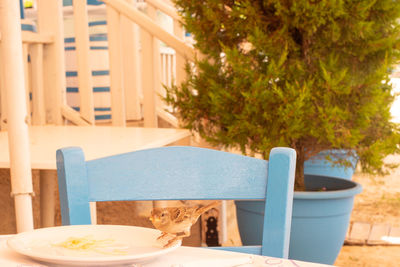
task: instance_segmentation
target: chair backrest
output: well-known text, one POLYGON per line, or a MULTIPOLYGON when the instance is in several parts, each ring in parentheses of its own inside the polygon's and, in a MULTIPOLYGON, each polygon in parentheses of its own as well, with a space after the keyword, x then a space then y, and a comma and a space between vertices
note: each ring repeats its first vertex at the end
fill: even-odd
POLYGON ((64 148, 57 151, 57 167, 62 219, 62 225, 91 224, 89 202, 106 201, 131 200, 139 201, 148 200, 182 200, 239 199, 266 200, 262 246, 252 251, 247 249, 243 251, 266 255, 287 258, 289 243, 292 209, 294 178, 296 159, 295 150, 288 148, 273 148, 270 153, 269 161, 220 151, 195 147, 179 146, 175 147, 165 147, 136 151, 88 161, 85 160, 83 151, 77 147, 64 148))

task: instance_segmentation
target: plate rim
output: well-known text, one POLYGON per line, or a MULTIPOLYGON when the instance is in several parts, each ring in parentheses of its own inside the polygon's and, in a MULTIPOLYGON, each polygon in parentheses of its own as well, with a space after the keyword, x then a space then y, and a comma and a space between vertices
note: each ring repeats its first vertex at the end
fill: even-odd
POLYGON ((98 224, 94 225, 77 225, 57 226, 44 228, 40 228, 25 232, 18 233, 12 237, 7 239, 7 246, 16 253, 38 260, 45 262, 58 263, 65 263, 67 262, 71 264, 76 263, 95 264, 104 263, 102 264, 111 263, 133 262, 140 260, 144 261, 147 259, 164 255, 180 247, 182 242, 180 241, 168 248, 161 248, 157 251, 145 253, 137 255, 114 255, 90 257, 80 256, 51 255, 47 256, 42 253, 29 252, 26 248, 21 248, 17 246, 14 243, 21 239, 34 233, 43 232, 50 232, 70 228, 114 228, 126 228, 130 229, 134 228, 150 232, 153 231, 161 233, 159 230, 147 227, 124 225, 117 225, 98 224))

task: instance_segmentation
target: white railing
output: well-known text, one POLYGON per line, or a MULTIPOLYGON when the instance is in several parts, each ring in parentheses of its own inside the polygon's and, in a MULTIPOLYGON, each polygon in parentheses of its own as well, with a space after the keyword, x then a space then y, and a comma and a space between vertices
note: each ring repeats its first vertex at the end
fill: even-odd
MULTIPOLYGON (((22 40, 23 56, 25 83, 25 99, 28 116, 26 120, 29 124, 42 125, 48 123, 57 124, 61 124, 62 120, 60 107, 63 99, 62 95, 65 84, 62 73, 63 67, 62 54, 57 51, 61 43, 57 38, 62 36, 62 24, 57 23, 57 16, 49 18, 48 13, 57 14, 57 2, 42 0, 39 5, 41 8, 37 14, 36 21, 24 20, 21 21, 22 31, 22 40)), ((7 129, 7 104, 5 101, 5 89, 3 83, 6 78, 6 70, 7 66, 0 60, 0 87, 0 129, 3 130, 7 129)))
MULTIPOLYGON (((178 82, 184 79, 184 64, 185 60, 194 60, 195 52, 193 48, 185 43, 183 37, 183 30, 179 18, 170 6, 158 3, 161 1, 147 1, 147 15, 140 11, 127 1, 121 0, 105 0, 107 7, 107 13, 112 14, 108 19, 108 24, 111 29, 121 29, 120 16, 124 16, 141 27, 141 33, 140 37, 141 41, 141 77, 143 93, 143 109, 144 125, 148 127, 157 127, 157 115, 165 112, 157 98, 157 92, 161 92, 161 64, 159 56, 160 50, 159 40, 175 50, 176 54, 175 66, 176 70, 174 79, 178 82), (156 8, 172 15, 174 27, 174 36, 165 30, 155 21, 156 17, 156 8)), ((112 67, 117 69, 122 64, 117 62, 119 55, 115 55, 113 60, 115 61, 114 67, 111 61, 110 55, 110 74, 113 75, 112 67)), ((116 37, 114 43, 109 44, 110 52, 115 51, 116 48, 121 46, 116 37)), ((129 71, 125 68, 125 72, 129 71)), ((122 71, 117 73, 124 73, 122 71)))
MULTIPOLYGON (((37 125, 48 124, 63 124, 63 118, 77 125, 86 125, 95 124, 96 95, 93 91, 94 81, 92 75, 95 70, 92 63, 99 59, 90 54, 89 11, 93 11, 97 14, 106 14, 107 26, 108 58, 104 59, 108 65, 109 77, 108 106, 107 110, 111 113, 112 126, 125 126, 127 120, 144 120, 144 127, 157 127, 157 118, 161 118, 174 126, 178 127, 178 120, 170 113, 160 97, 166 95, 163 85, 170 86, 174 83, 179 83, 185 79, 184 65, 187 60, 194 61, 196 51, 184 41, 184 31, 178 14, 169 1, 153 0, 141 1, 139 9, 136 0, 104 0, 106 6, 92 8, 86 5, 86 1, 73 1, 73 6, 65 9, 74 22, 75 47, 73 53, 75 58, 75 83, 79 89, 75 100, 79 109, 74 109, 67 105, 64 49, 63 12, 62 1, 40 0, 34 15, 38 25, 38 32, 22 32, 24 58, 30 57, 30 62, 25 62, 25 71, 27 92, 28 114, 32 114, 30 122, 37 125), (169 16, 172 23, 172 29, 166 31, 156 19, 159 12, 169 16)), ((5 111, 4 94, 0 90, 1 129, 5 128, 6 115, 5 111)))
MULTIPOLYGON (((158 96, 165 96, 163 85, 171 86, 173 82, 180 82, 185 79, 184 65, 186 60, 193 60, 195 52, 193 48, 184 42, 184 33, 180 19, 174 7, 165 1, 152 0, 146 1, 147 6, 140 2, 140 11, 135 0, 105 0, 106 5, 108 45, 109 56, 108 60, 110 77, 109 85, 111 93, 110 99, 112 125, 124 126, 127 120, 139 120, 143 118, 145 127, 157 127, 157 117, 160 117, 175 126, 179 126, 177 119, 167 111, 165 105, 158 96), (168 31, 161 27, 157 19, 157 14, 161 11, 172 19, 173 31, 168 31), (169 47, 160 46, 160 40, 168 46, 169 47)), ((73 12, 74 21, 85 21, 87 12, 73 12)), ((87 78, 91 78, 91 71, 83 71, 87 78)), ((81 34, 87 39, 87 34, 80 30, 81 34)), ((80 96, 80 106, 85 103, 80 96)), ((80 27, 88 27, 84 25, 80 24, 80 27)), ((76 50, 81 49, 76 45, 76 50)))
MULTIPOLYGON (((162 84, 167 86, 169 87, 173 85, 174 81, 176 78, 176 55, 175 51, 171 48, 167 47, 161 47, 160 52, 161 62, 161 80, 162 84)), ((162 91, 159 93, 163 93, 162 91)))
MULTIPOLYGON (((28 115, 26 121, 31 124, 37 125, 52 124, 63 124, 63 117, 80 125, 90 125, 87 121, 81 117, 79 113, 73 112, 68 112, 70 107, 66 106, 65 97, 65 91, 66 83, 65 78, 64 45, 63 12, 62 1, 46 0, 41 0, 37 2, 37 9, 29 31, 22 31, 22 43, 23 51, 24 73, 20 74, 25 76, 26 99, 28 115)), ((0 116, 1 114, 0 126, 1 130, 7 129, 7 116, 5 98, 5 89, 2 82, 5 78, 5 72, 0 70, 0 116)), ((5 64, 0 64, 2 68, 6 68, 5 64)))

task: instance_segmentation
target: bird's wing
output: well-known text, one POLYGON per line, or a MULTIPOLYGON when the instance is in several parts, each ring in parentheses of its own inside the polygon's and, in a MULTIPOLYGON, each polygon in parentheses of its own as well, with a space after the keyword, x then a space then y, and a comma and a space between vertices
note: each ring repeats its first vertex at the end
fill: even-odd
POLYGON ((176 223, 180 223, 188 219, 190 216, 192 212, 187 208, 183 207, 179 207, 179 208, 174 209, 172 213, 171 214, 171 220, 175 222, 176 223))

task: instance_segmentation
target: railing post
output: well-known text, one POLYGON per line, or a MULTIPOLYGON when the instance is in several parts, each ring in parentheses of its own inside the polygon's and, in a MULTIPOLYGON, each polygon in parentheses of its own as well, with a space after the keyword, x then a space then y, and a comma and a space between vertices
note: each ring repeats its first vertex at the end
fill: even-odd
MULTIPOLYGON (((144 125, 146 127, 157 127, 156 102, 156 92, 159 92, 158 88, 160 85, 160 58, 159 41, 149 33, 142 29, 141 31, 142 51, 142 74, 143 94, 144 98, 143 103, 144 125)), ((150 5, 147 5, 147 13, 149 17, 155 19, 156 17, 156 12, 155 8, 150 5)))
POLYGON ((44 100, 45 96, 44 97, 43 76, 43 44, 40 43, 31 45, 30 51, 31 59, 32 65, 31 63, 32 99, 32 125, 43 125, 46 123, 45 104, 44 100))
POLYGON ((48 123, 52 123, 60 125, 63 121, 61 113, 61 107, 66 101, 65 89, 66 87, 65 66, 64 49, 64 39, 63 18, 62 1, 46 0, 37 0, 38 32, 43 33, 51 34, 55 37, 53 42, 44 46, 44 59, 43 64, 44 80, 46 111, 46 120, 48 123))
POLYGON ((25 43, 22 44, 23 52, 23 57, 25 84, 25 98, 27 114, 28 114, 27 121, 29 125, 31 121, 31 117, 30 115, 31 111, 30 104, 30 93, 31 89, 29 64, 28 60, 29 52, 29 44, 25 43))
POLYGON ((92 72, 90 64, 89 49, 89 39, 88 18, 86 1, 73 1, 74 21, 75 38, 77 62, 78 82, 79 93, 80 103, 80 111, 81 117, 88 121, 89 123, 94 124, 94 112, 93 91, 92 72))
POLYGON ((121 48, 122 50, 121 41, 120 14, 112 7, 107 5, 107 29, 108 35, 109 53, 110 75, 111 108, 112 120, 112 126, 126 126, 125 102, 123 84, 123 74, 122 61, 121 48))
MULTIPOLYGON (((159 87, 159 92, 157 92, 161 97, 165 97, 166 95, 166 91, 163 87, 163 85, 170 87, 175 79, 175 51, 171 48, 167 47, 160 49, 161 69, 161 78, 162 78, 161 82, 162 86, 159 87)), ((158 102, 157 106, 157 110, 162 109, 164 109, 165 105, 166 104, 162 102, 162 99, 158 98, 156 102, 158 102)))
POLYGON ((174 66, 174 62, 176 59, 176 54, 174 50, 174 53, 169 53, 167 56, 168 59, 166 69, 167 67, 167 76, 166 85, 170 87, 172 84, 176 76, 175 71, 173 68, 174 66))
MULTIPOLYGON (((137 25, 124 16, 121 16, 122 45, 124 54, 123 59, 123 65, 124 73, 128 73, 123 77, 125 92, 125 96, 126 116, 127 120, 138 120, 142 119, 140 101, 140 90, 141 86, 140 65, 139 38, 139 29, 137 25)), ((130 4, 134 6, 136 2, 135 0, 125 0, 130 4)))
MULTIPOLYGON (((182 83, 182 82, 186 80, 185 63, 185 59, 181 54, 176 52, 175 57, 176 58, 175 65, 175 81, 176 85, 178 85, 182 83)), ((174 20, 173 24, 174 28, 174 33, 176 37, 182 40, 183 40, 184 36, 184 31, 183 27, 179 21, 175 19, 174 20)))
MULTIPOLYGON (((5 81, 4 64, 0 64, 0 130, 3 131, 7 129, 7 123, 6 125, 7 115, 6 116, 7 109, 7 103, 5 95, 5 81)), ((3 60, 1 49, 0 50, 0 62, 4 62, 4 58, 3 60)), ((0 45, 1 47, 1 42, 0 45)))

